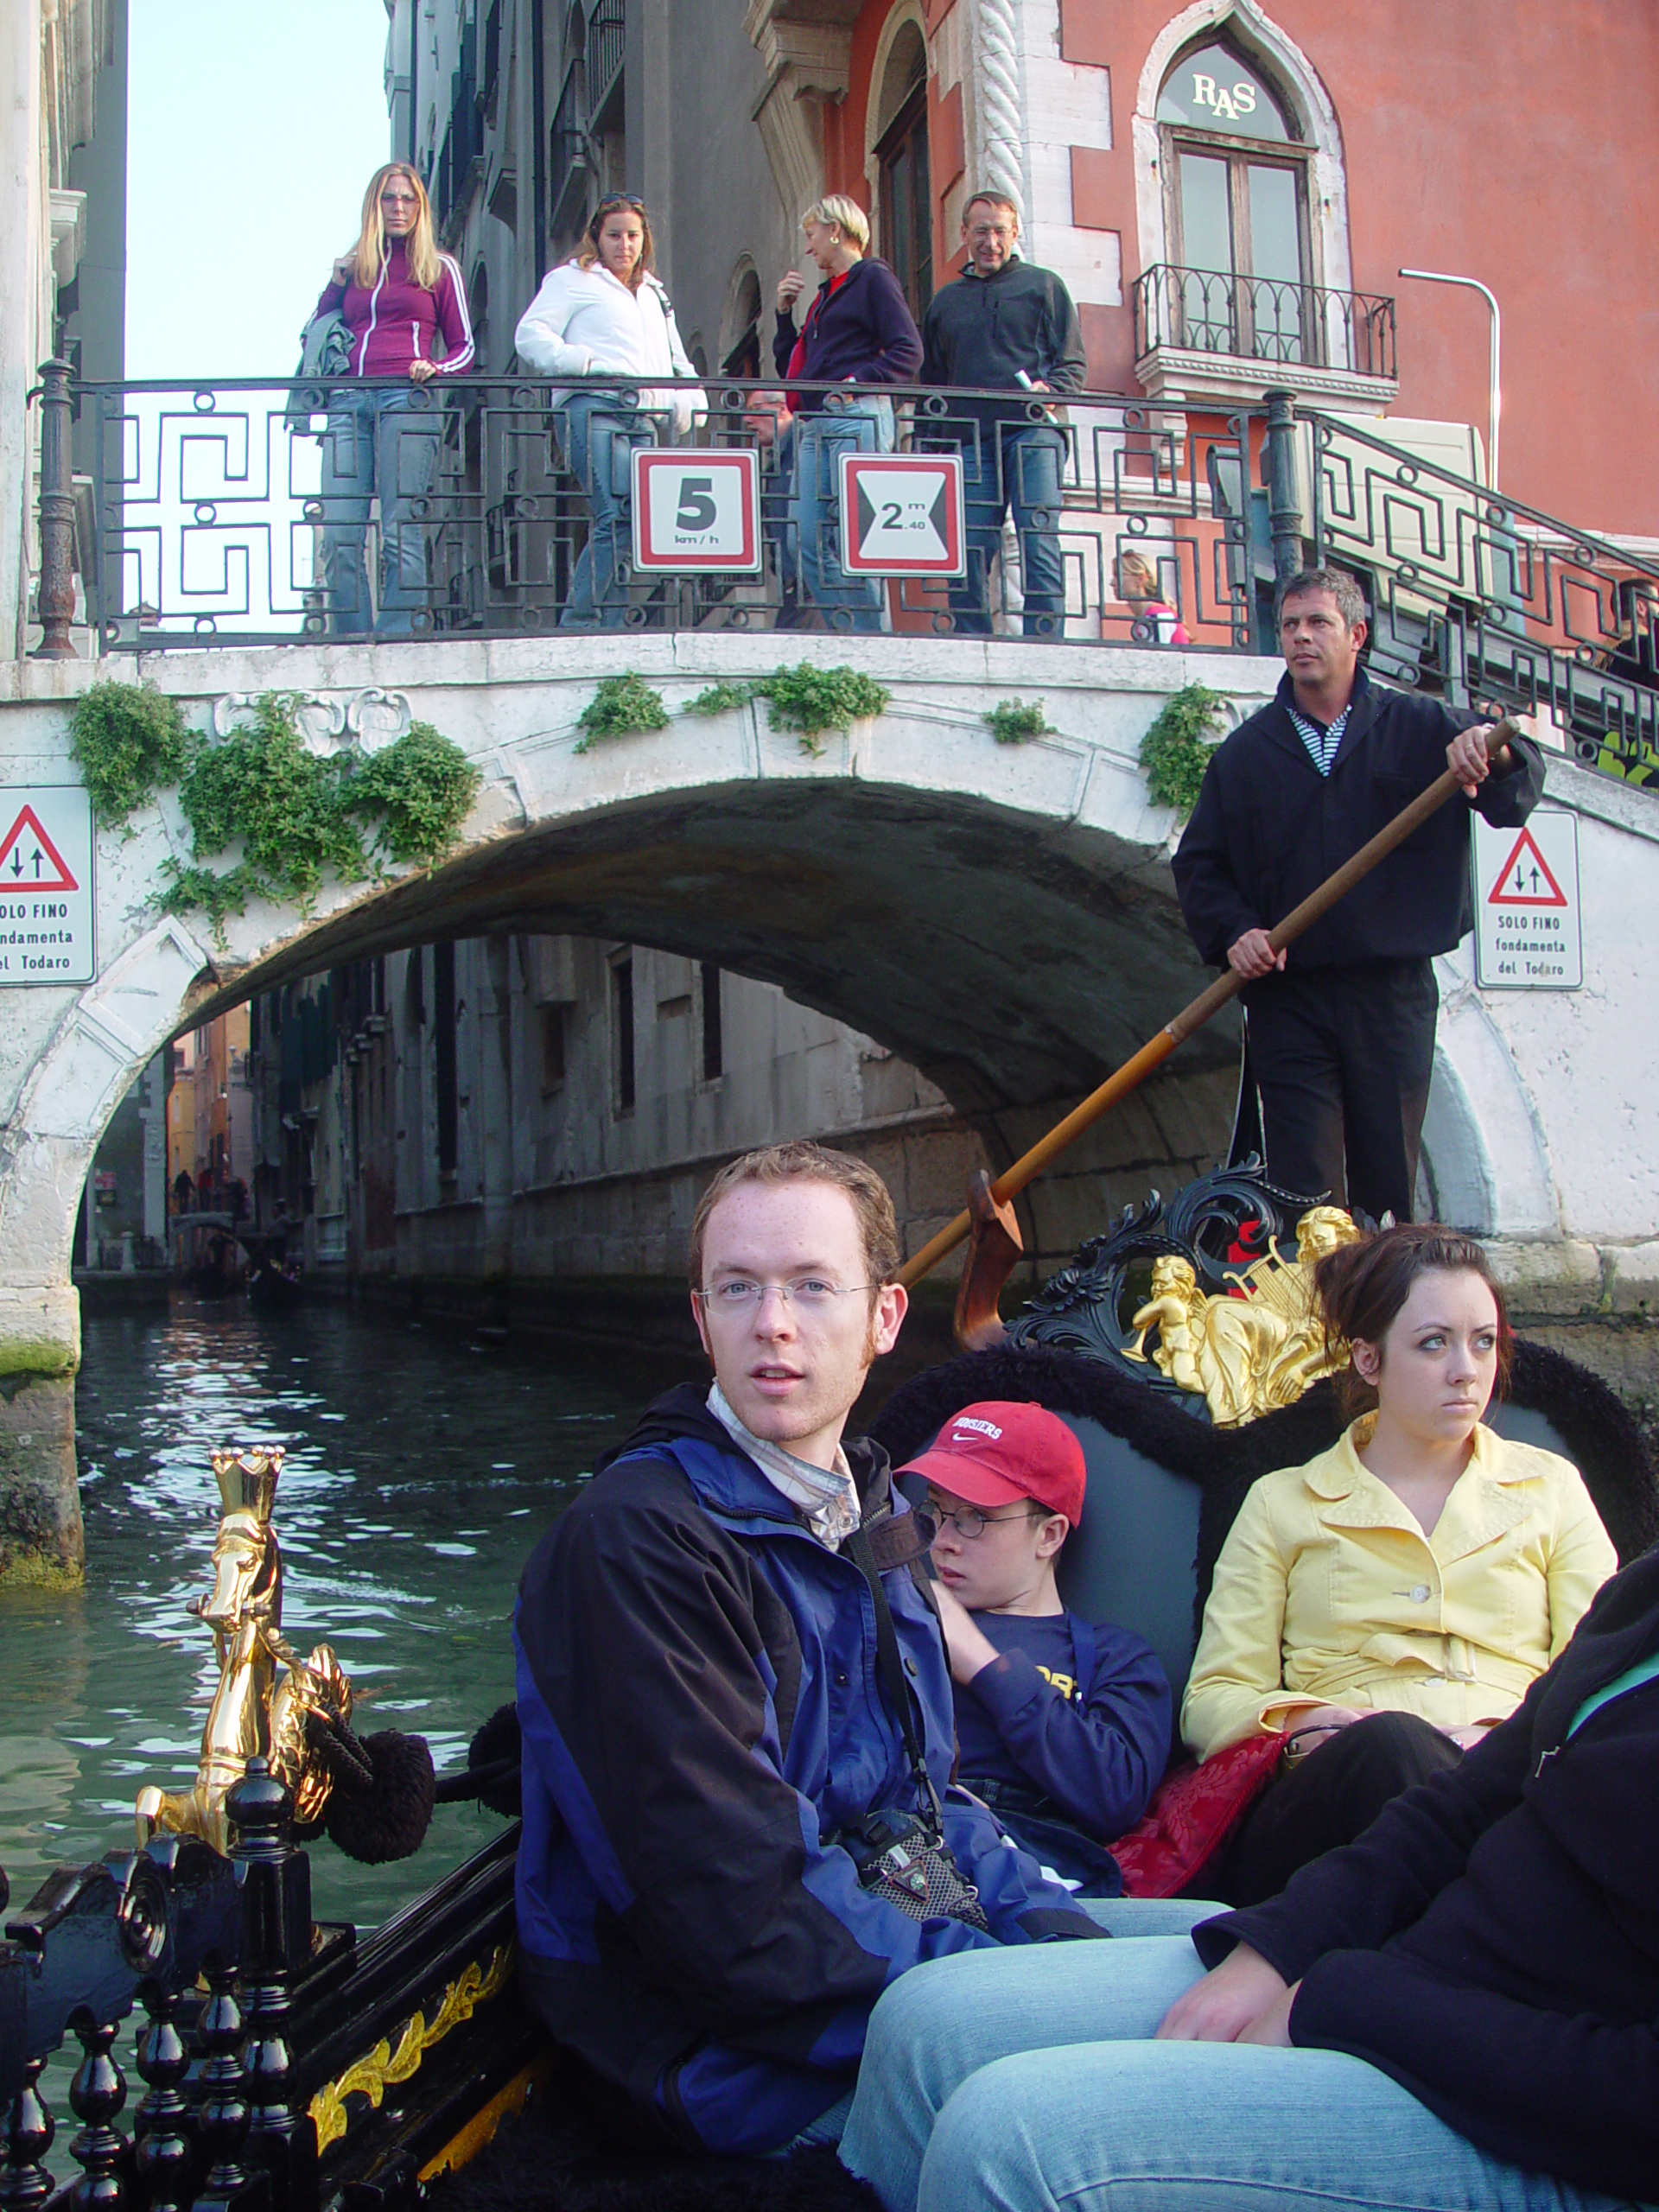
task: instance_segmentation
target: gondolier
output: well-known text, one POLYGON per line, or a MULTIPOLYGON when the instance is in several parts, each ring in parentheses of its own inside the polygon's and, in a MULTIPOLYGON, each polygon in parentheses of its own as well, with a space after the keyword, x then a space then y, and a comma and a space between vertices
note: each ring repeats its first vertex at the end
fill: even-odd
POLYGON ((1439 702, 1374 685, 1358 660, 1367 635, 1363 603, 1351 576, 1325 569, 1301 572, 1282 588, 1279 634, 1287 668, 1275 697, 1216 748, 1173 864, 1183 914, 1202 958, 1244 977, 1250 1072, 1259 1095, 1268 1173, 1281 1187, 1410 1220, 1439 1007, 1432 957, 1452 949, 1473 925, 1469 874, 1470 806, 1500 827, 1521 824, 1542 792, 1542 758, 1529 740, 1514 739, 1508 771, 1493 772, 1485 756, 1489 723, 1439 702), (1462 779, 1465 800, 1445 805, 1289 948, 1274 954, 1268 931, 1447 766, 1462 779))

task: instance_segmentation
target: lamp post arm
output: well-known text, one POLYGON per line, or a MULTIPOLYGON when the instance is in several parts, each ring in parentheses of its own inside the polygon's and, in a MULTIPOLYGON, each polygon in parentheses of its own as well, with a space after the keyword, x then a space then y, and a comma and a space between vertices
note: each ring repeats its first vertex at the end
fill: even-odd
POLYGON ((1402 267, 1397 273, 1402 276, 1471 289, 1480 293, 1488 304, 1491 315, 1488 470, 1490 488, 1496 493, 1499 485, 1499 442, 1501 405, 1501 309, 1496 295, 1485 283, 1473 277, 1402 267))

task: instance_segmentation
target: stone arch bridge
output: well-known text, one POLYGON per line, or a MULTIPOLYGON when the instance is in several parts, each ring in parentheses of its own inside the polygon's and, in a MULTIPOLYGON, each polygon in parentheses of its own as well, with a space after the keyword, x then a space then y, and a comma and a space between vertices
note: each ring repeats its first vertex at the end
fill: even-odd
MULTIPOLYGON (((876 676, 892 692, 888 710, 805 753, 760 702, 705 720, 680 711, 709 683, 767 673, 787 652, 775 638, 722 633, 168 653, 139 663, 15 663, 0 671, 0 751, 12 786, 74 783, 67 733, 74 698, 99 676, 146 677, 180 698, 194 725, 225 729, 261 690, 296 691, 311 745, 385 744, 417 717, 461 745, 481 771, 480 791, 459 842, 440 867, 324 890, 309 911, 259 903, 215 937, 205 921, 160 917, 153 896, 164 859, 191 856, 175 794, 97 840, 97 979, 86 988, 13 988, 0 996, 0 1561, 75 1564, 79 1540, 72 1437, 79 1322, 69 1251, 81 1190, 105 1122, 149 1058, 174 1035, 269 986, 350 959, 441 938, 518 930, 627 938, 771 982, 903 1055, 940 1086, 1004 1160, 1160 1026, 1205 981, 1184 934, 1167 868, 1177 823, 1148 799, 1135 750, 1164 698, 1195 677, 1223 693, 1235 718, 1270 694, 1280 664, 1251 658, 899 637, 815 640, 812 651, 876 676), (577 718, 601 677, 636 671, 660 690, 670 726, 578 750, 577 718), (999 746, 984 715, 1001 697, 1041 702, 1052 734, 999 746)), ((1645 954, 1656 939, 1654 801, 1560 760, 1551 767, 1551 798, 1578 812, 1586 901, 1586 988, 1576 995, 1478 994, 1466 949, 1441 963, 1443 1018, 1425 1151, 1438 1210, 1496 1238, 1509 1271, 1551 1299, 1643 1296, 1659 1270, 1659 1176, 1649 1116, 1659 1067, 1645 954)), ((1163 1114, 1204 1122, 1187 1154, 1224 1144, 1237 1031, 1221 1023, 1188 1045, 1160 1080, 1163 1114)), ((1031 1194, 1039 1243, 1069 1243, 1041 1213, 1066 1204, 1066 1178, 1031 1194)), ((1073 1211, 1090 1179, 1086 1152, 1071 1170, 1073 1211)))

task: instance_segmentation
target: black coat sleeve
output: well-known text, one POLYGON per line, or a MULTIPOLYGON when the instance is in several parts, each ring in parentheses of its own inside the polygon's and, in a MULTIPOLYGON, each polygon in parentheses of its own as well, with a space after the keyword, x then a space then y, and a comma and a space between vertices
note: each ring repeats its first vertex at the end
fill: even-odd
POLYGON ((907 383, 916 378, 923 363, 923 341, 897 278, 881 262, 872 262, 866 283, 864 305, 874 346, 874 358, 858 378, 861 383, 907 383))
POLYGON ((1173 859, 1173 872, 1183 916, 1201 959, 1218 968, 1226 965, 1228 950, 1246 931, 1268 925, 1236 877, 1218 754, 1207 766, 1197 801, 1173 859))
POLYGON ((1390 1936, 1415 1923, 1435 1897, 1465 1872, 1472 1847, 1487 1829, 1518 1804, 1531 1759, 1533 1713, 1544 1676, 1534 1684, 1519 1709, 1451 1768, 1394 1800, 1357 1841, 1313 1861, 1296 1874, 1279 1898, 1205 1923, 1193 1939, 1207 1965, 1217 1964, 1237 1941, 1248 1943, 1290 1983, 1300 1980, 1328 1952, 1379 1948, 1390 1936))
POLYGON ((799 334, 792 316, 780 310, 776 315, 773 346, 774 365, 780 375, 787 374, 796 343, 799 334))
POLYGON ((1478 788, 1471 805, 1494 827, 1511 827, 1522 824, 1542 796, 1544 785, 1544 761, 1540 747, 1530 739, 1518 737, 1510 742, 1516 763, 1505 774, 1491 774, 1478 788))

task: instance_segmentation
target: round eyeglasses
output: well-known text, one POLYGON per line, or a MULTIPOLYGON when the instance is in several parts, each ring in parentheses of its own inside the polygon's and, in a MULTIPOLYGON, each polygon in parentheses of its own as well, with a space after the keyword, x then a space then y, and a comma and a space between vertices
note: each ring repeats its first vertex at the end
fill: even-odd
POLYGON ((1046 1517, 1028 1506, 1008 1513, 988 1515, 972 1506, 947 1510, 930 1502, 927 1510, 938 1523, 950 1522, 962 1539, 970 1541, 979 1538, 988 1527, 1014 1520, 1046 1517))
POLYGON ((824 1278, 807 1274, 785 1282, 763 1283, 748 1279, 731 1278, 694 1294, 708 1313, 746 1316, 761 1306, 768 1292, 775 1290, 786 1306, 793 1306, 804 1314, 824 1315, 834 1309, 836 1300, 879 1287, 872 1285, 842 1287, 824 1278))

